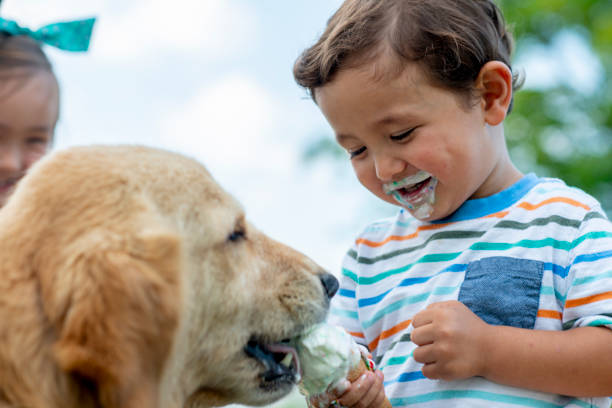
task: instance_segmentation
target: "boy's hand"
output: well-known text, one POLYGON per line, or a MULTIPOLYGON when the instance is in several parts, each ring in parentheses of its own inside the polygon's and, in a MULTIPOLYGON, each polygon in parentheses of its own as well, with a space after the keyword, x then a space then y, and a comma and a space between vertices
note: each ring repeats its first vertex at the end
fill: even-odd
POLYGON ((377 408, 381 407, 385 399, 383 383, 383 373, 379 370, 372 372, 367 372, 352 383, 346 380, 342 380, 331 390, 327 393, 311 397, 308 402, 309 406, 315 408, 324 408, 338 406, 352 408, 377 408))
POLYGON ((422 371, 424 376, 431 379, 456 380, 480 375, 484 372, 486 361, 486 351, 484 347, 484 342, 489 325, 482 320, 462 303, 458 301, 449 301, 431 304, 415 316, 412 323, 414 329, 411 335, 411 341, 418 346, 414 351, 413 356, 416 361, 424 364, 422 371))

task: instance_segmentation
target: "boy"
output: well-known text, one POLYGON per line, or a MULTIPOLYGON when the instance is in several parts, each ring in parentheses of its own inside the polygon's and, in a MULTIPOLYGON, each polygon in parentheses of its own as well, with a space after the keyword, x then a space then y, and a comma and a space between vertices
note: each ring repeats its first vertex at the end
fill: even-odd
MULTIPOLYGON (((511 40, 498 7, 490 0, 346 0, 330 20, 321 38, 301 55, 294 67, 295 80, 309 91, 333 129, 339 144, 349 153, 355 173, 362 184, 376 196, 401 207, 397 217, 372 224, 362 232, 344 260, 340 292, 335 298, 329 320, 344 327, 356 340, 368 346, 384 375, 384 391, 380 374, 368 374, 351 384, 343 383, 330 392, 341 406, 376 407, 385 393, 395 407, 412 405, 428 407, 607 406, 612 390, 612 228, 597 201, 578 189, 567 187, 562 181, 523 174, 510 161, 505 143, 503 121, 511 109, 513 89, 519 84, 510 67, 511 40)), ((324 398, 310 401, 322 407, 324 398)))

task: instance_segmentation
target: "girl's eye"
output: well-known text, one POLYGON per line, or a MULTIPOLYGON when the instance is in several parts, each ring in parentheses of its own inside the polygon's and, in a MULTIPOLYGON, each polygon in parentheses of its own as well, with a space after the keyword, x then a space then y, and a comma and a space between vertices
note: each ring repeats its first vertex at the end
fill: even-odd
POLYGON ((45 145, 48 143, 48 139, 45 137, 31 137, 26 140, 26 142, 27 144, 32 145, 41 145, 39 144, 45 145))
POLYGON ((352 159, 358 156, 363 153, 366 149, 365 145, 353 151, 349 151, 348 154, 349 152, 350 159, 352 159))
POLYGON ((400 141, 405 139, 412 134, 412 132, 417 128, 412 128, 400 134, 396 135, 391 135, 390 138, 391 140, 396 141, 400 141))

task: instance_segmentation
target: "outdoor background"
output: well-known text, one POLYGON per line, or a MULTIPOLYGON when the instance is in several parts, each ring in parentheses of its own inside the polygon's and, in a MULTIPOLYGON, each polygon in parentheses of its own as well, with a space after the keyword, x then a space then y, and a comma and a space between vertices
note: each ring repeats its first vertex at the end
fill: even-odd
MULTIPOLYGON (((340 0, 27 0, 3 0, 1 14, 33 29, 55 21, 98 16, 89 53, 71 54, 46 47, 60 81, 62 92, 61 116, 56 135, 56 149, 83 144, 117 143, 142 144, 178 151, 202 161, 221 184, 243 203, 252 222, 271 236, 298 248, 337 275, 342 257, 353 237, 367 222, 393 213, 394 208, 371 197, 354 179, 347 156, 333 145, 333 134, 316 107, 293 81, 291 72, 294 59, 320 35, 327 19, 340 4, 340 0)), ((517 38, 514 68, 525 74, 525 87, 515 95, 515 107, 507 122, 506 132, 513 159, 522 171, 558 177, 595 195, 612 215, 612 0, 506 0, 500 2, 517 38)), ((275 405, 285 408, 306 406, 298 393, 275 405)))

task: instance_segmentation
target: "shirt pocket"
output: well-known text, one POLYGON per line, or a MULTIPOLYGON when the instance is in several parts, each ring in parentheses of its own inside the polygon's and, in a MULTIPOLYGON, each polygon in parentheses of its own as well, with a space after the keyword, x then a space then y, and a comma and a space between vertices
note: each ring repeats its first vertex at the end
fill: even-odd
POLYGON ((534 260, 505 257, 488 257, 468 264, 465 278, 460 290, 458 299, 483 320, 489 324, 510 326, 530 329, 534 327, 539 307, 539 301, 543 272, 543 262, 534 260))

